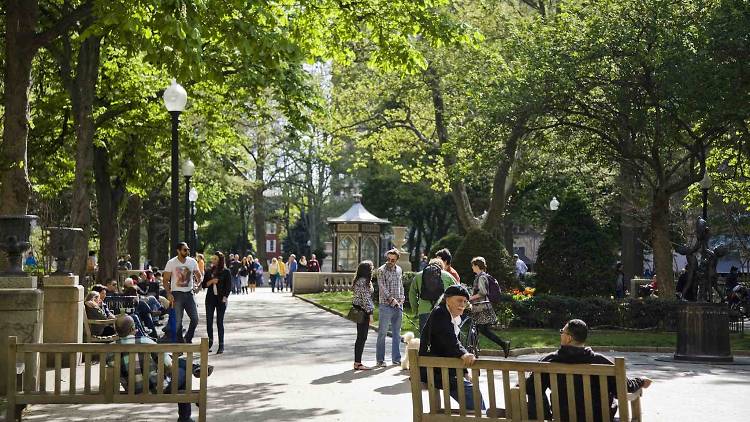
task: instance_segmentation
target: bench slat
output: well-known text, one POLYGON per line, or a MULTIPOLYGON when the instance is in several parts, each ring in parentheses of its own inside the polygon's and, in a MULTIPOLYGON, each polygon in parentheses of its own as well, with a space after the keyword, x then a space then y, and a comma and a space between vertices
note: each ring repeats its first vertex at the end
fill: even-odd
POLYGON ((512 404, 511 396, 510 377, 510 373, 508 369, 502 370, 504 402, 505 402, 506 414, 509 414, 512 404))
MULTIPOLYGON (((438 413, 438 409, 436 392, 434 372, 433 370, 427 370, 427 387, 428 391, 429 411, 430 414, 434 414, 438 413)), ((443 378, 443 383, 445 380, 443 378)))
POLYGON ((47 375, 46 377, 48 358, 47 353, 40 353, 39 371, 39 375, 40 391, 44 392, 46 389, 47 375))
POLYGON ((185 391, 191 391, 192 389, 193 356, 193 352, 186 352, 186 364, 185 387, 185 391))
POLYGON ((146 397, 150 392, 150 383, 151 361, 151 355, 152 354, 148 353, 144 355, 143 370, 143 383, 144 385, 141 394, 146 397))
POLYGON ((572 374, 566 374, 566 381, 568 401, 569 422, 577 422, 576 403, 574 391, 574 379, 572 374))
MULTIPOLYGON (((507 361, 491 360, 478 360, 474 365, 480 369, 506 370, 513 371, 536 372, 554 373, 564 375, 570 372, 570 364, 541 362, 507 361)), ((451 358, 429 357, 424 356, 419 358, 419 366, 429 368, 439 368, 444 367, 461 369, 464 368, 462 360, 458 358, 451 358)), ((585 364, 576 369, 576 374, 591 375, 605 375, 616 376, 615 367, 611 365, 585 364)))
MULTIPOLYGON (((449 390, 444 388, 443 390, 443 394, 444 410, 446 415, 450 415, 452 412, 452 404, 449 390)), ((441 368, 441 376, 443 380, 449 380, 449 368, 441 368)), ((429 368, 428 373, 432 370, 429 368)))
POLYGON ((54 354, 55 374, 54 395, 60 395, 61 391, 61 375, 62 357, 60 352, 54 354))
POLYGON ((550 382, 551 396, 552 406, 553 420, 557 421, 561 420, 561 413, 560 408, 559 391, 558 378, 557 374, 550 374, 550 382))
POLYGON ((457 378, 457 389, 459 401, 459 412, 462 417, 466 417, 466 394, 464 386, 464 378, 463 369, 458 369, 456 374, 457 378))
POLYGON ((593 406, 590 375, 584 375, 583 378, 584 401, 586 420, 587 421, 593 420, 593 406))
POLYGON ((480 373, 479 369, 472 369, 471 372, 473 399, 474 413, 477 418, 481 418, 482 414, 481 405, 481 397, 479 387, 479 381, 480 373))
MULTIPOLYGON (((542 393, 542 374, 537 372, 534 376, 534 388, 536 400, 535 405, 536 418, 540 420, 544 420, 544 413, 543 406, 544 402, 543 398, 547 395, 542 393)), ((553 374, 552 377, 556 377, 553 374)))
POLYGON ((520 394, 519 407, 520 417, 525 420, 529 419, 528 409, 526 395, 526 388, 525 371, 517 371, 518 382, 518 386, 520 394))
POLYGON ((178 390, 178 372, 179 364, 178 366, 179 358, 180 353, 172 353, 171 378, 171 393, 176 394, 178 390))
MULTIPOLYGON (((112 380, 111 394, 116 395, 120 395, 120 379, 122 372, 122 353, 116 352, 113 358, 114 359, 113 364, 112 372, 117 381, 112 380)), ((107 374, 107 369, 103 365, 99 367, 103 374, 107 374)), ((101 384, 104 386, 104 383, 101 384)))
MULTIPOLYGON (((207 408, 207 394, 208 360, 208 338, 202 337, 200 345, 200 358, 201 372, 199 390, 199 422, 206 422, 207 408)), ((420 397, 421 399, 421 392, 420 397)))
POLYGON ((164 390, 164 379, 165 375, 164 368, 164 353, 158 353, 157 360, 157 394, 162 394, 164 390))
POLYGON ((625 373, 625 363, 623 358, 615 358, 616 380, 617 395, 619 416, 621 421, 630 421, 629 408, 629 404, 627 400, 627 388, 626 383, 627 379, 625 373))
POLYGON ((41 353, 50 353, 54 352, 67 353, 110 353, 116 350, 126 353, 133 352, 177 352, 182 353, 189 352, 200 353, 200 344, 174 343, 160 344, 95 344, 87 343, 83 344, 77 343, 24 343, 18 345, 17 353, 24 353, 28 352, 41 353))
POLYGON ((91 353, 85 353, 84 356, 84 394, 91 394, 91 353))
MULTIPOLYGON (((135 362, 136 358, 136 354, 131 352, 132 353, 128 353, 128 395, 132 395, 135 394, 136 379, 135 362)), ((148 388, 144 379, 144 387, 148 388)), ((145 379, 145 373, 144 376, 145 379)))
POLYGON ((73 395, 76 393, 77 383, 77 353, 70 353, 68 356, 69 360, 68 365, 69 363, 69 375, 70 381, 68 394, 73 395))
POLYGON ((607 376, 599 376, 600 396, 600 405, 601 409, 600 409, 603 420, 610 420, 610 412, 609 401, 607 376))
POLYGON ((496 411, 497 407, 495 387, 494 372, 491 368, 486 371, 487 376, 488 388, 489 400, 488 417, 497 417, 496 411))

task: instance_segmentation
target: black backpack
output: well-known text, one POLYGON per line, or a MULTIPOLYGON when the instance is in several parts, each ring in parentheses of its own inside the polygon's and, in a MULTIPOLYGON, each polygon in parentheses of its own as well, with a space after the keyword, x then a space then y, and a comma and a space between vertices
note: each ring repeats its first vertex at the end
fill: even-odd
POLYGON ((439 266, 433 264, 426 266, 422 273, 422 279, 420 295, 420 299, 427 300, 434 304, 444 292, 444 287, 441 275, 442 271, 439 266))

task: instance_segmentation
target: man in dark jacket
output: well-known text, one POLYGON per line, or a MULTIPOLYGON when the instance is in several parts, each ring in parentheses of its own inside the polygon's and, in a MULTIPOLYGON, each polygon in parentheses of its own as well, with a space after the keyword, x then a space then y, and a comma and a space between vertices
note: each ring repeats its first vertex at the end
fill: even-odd
MULTIPOLYGON (((594 364, 615 365, 610 359, 600 354, 593 352, 591 348, 585 346, 588 330, 586 323, 579 319, 572 319, 560 331, 560 349, 542 358, 540 362, 549 362, 579 364, 594 364)), ((567 385, 565 375, 558 375, 558 396, 561 415, 556 415, 555 420, 567 421, 569 413, 567 385)), ((581 375, 575 375, 574 380, 574 392, 577 420, 586 421, 583 381, 581 375)), ((535 373, 531 373, 526 379, 526 392, 528 399, 529 419, 536 419, 536 402, 534 382, 535 373)), ((591 391, 594 421, 602 422, 600 393, 599 384, 594 379, 591 383, 591 391)), ((617 410, 615 377, 608 377, 607 381, 610 412, 610 419, 612 421, 617 410)), ((545 418, 551 419, 552 415, 546 393, 550 386, 550 375, 543 372, 541 381, 543 394, 545 418)), ((634 378, 627 380, 627 391, 632 394, 641 388, 648 388, 652 381, 647 378, 634 378)))
MULTIPOLYGON (((460 358, 464 361, 465 366, 471 367, 477 358, 465 349, 458 338, 459 327, 464 309, 468 306, 469 292, 462 285, 452 285, 445 290, 443 298, 430 314, 421 334, 419 356, 426 356, 460 358)), ((473 384, 464 378, 462 373, 463 386, 465 393, 467 410, 474 410, 473 384)), ((449 369, 449 388, 451 397, 458 401, 458 381, 455 369, 449 369)), ((444 388, 440 370, 436 368, 434 372, 435 388, 444 388)), ((427 382, 427 373, 426 368, 420 367, 420 377, 422 382, 427 382)), ((480 396, 481 410, 485 410, 485 404, 480 396)), ((464 373, 468 372, 464 368, 464 373)))

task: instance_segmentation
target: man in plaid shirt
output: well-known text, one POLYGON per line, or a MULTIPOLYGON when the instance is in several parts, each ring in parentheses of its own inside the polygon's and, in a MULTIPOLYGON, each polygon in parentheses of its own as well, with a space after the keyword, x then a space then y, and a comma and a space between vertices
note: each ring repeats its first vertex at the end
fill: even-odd
POLYGON ((401 356, 400 351, 400 331, 405 297, 402 279, 402 270, 396 263, 401 253, 395 247, 386 253, 387 263, 376 270, 379 293, 379 325, 376 346, 376 352, 377 366, 385 367, 385 340, 388 327, 390 324, 392 332, 392 350, 391 357, 394 365, 400 365, 401 356))
MULTIPOLYGON (((158 344, 147 336, 135 337, 136 330, 134 320, 127 314, 116 319, 116 329, 119 336, 118 344, 158 344)), ((136 353, 134 362, 135 368, 135 393, 140 394, 144 387, 144 361, 146 357, 144 353, 136 353)), ((158 357, 156 353, 150 353, 149 361, 148 388, 153 393, 157 393, 158 369, 158 357)), ((171 392, 172 381, 171 377, 172 358, 168 353, 164 353, 164 392, 171 392)), ((128 353, 122 353, 121 358, 120 382, 124 389, 128 389, 129 364, 131 364, 128 353)), ((178 403, 178 422, 195 422, 191 417, 191 403, 178 403)), ((187 362, 183 359, 178 359, 178 371, 177 390, 184 390, 185 385, 187 362)), ((200 377, 200 367, 197 365, 193 365, 193 376, 200 377)), ((213 367, 209 366, 207 375, 211 375, 213 367)))

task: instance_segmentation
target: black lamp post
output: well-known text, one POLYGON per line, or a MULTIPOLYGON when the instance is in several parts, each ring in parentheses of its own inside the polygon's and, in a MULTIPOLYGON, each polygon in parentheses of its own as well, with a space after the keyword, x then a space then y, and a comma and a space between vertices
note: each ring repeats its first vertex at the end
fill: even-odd
MULTIPOLYGON (((195 166, 192 161, 188 159, 183 163, 182 172, 185 179, 185 191, 184 214, 184 241, 190 243, 191 236, 190 234, 191 230, 190 205, 190 201, 189 194, 191 190, 191 179, 195 170, 195 166)), ((194 252, 191 244, 191 252, 194 252)))
POLYGON ((165 105, 171 116, 172 130, 171 155, 171 196, 170 219, 170 248, 175 248, 178 242, 179 198, 179 135, 178 129, 179 123, 179 116, 185 107, 187 99, 187 94, 183 87, 176 83, 173 78, 171 85, 165 91, 163 97, 165 105))

